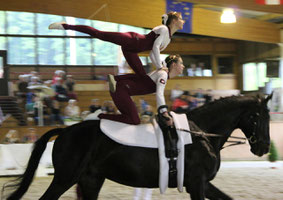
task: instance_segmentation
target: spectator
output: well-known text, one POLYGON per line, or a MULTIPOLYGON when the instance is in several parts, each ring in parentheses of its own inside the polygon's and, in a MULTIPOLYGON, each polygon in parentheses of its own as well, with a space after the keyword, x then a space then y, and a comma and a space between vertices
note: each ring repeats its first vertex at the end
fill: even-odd
POLYGON ((202 76, 202 69, 200 67, 196 67, 198 66, 194 63, 193 63, 189 66, 191 67, 187 69, 188 76, 202 76))
POLYGON ((6 134, 4 139, 2 143, 7 144, 19 143, 20 141, 19 135, 17 130, 8 130, 10 131, 6 134))
POLYGON ((173 111, 177 113, 186 113, 188 111, 189 107, 189 105, 187 101, 187 96, 191 94, 187 91, 186 90, 183 94, 174 100, 171 108, 172 110, 173 111))
POLYGON ((151 117, 147 115, 141 115, 141 124, 143 124, 150 123, 151 119, 151 117))
POLYGON ((194 96, 196 98, 197 102, 197 107, 201 106, 202 105, 205 103, 204 93, 202 88, 198 88, 194 96))
MULTIPOLYGON (((31 71, 29 75, 30 79, 33 78, 31 77, 36 77, 36 78, 40 84, 41 82, 42 84, 40 76, 37 71, 31 71)), ((30 81, 31 81, 32 80, 30 80, 30 81)))
POLYGON ((74 92, 74 90, 75 80, 74 80, 72 75, 67 75, 67 79, 66 79, 65 83, 67 90, 67 94, 70 99, 77 99, 77 96, 74 92))
POLYGON ((46 88, 42 89, 42 99, 44 103, 47 107, 51 109, 52 107, 53 101, 54 95, 55 97, 55 92, 52 88, 51 83, 52 85, 52 80, 48 80, 44 82, 44 86, 46 86, 46 88))
POLYGON ((203 98, 204 96, 202 88, 198 88, 194 96, 197 98, 203 98))
POLYGON ((29 81, 28 86, 35 85, 40 85, 41 83, 38 77, 36 76, 32 76, 30 79, 30 83, 29 81))
POLYGON ((56 125, 56 122, 59 122, 59 124, 64 125, 63 117, 61 116, 60 111, 60 106, 58 101, 57 100, 53 100, 52 102, 51 115, 51 123, 52 125, 56 125))
POLYGON ((62 82, 62 78, 58 77, 56 78, 55 91, 56 94, 55 99, 58 100, 60 102, 64 102, 68 101, 67 90, 63 87, 62 82))
POLYGON ((44 85, 50 88, 52 87, 52 80, 46 80, 45 82, 44 80, 44 85))
POLYGON ((145 108, 145 110, 141 113, 141 117, 139 118, 141 118, 141 122, 142 124, 149 123, 150 123, 151 119, 154 114, 152 111, 152 107, 150 105, 146 105, 145 108))
POLYGON ((101 107, 99 99, 92 99, 91 104, 89 107, 89 109, 90 113, 94 113, 96 110, 101 109, 101 107))
POLYGON ((212 101, 213 101, 212 90, 210 89, 209 88, 206 92, 205 96, 204 94, 205 104, 206 104, 212 101))
POLYGON ((18 96, 23 99, 27 98, 26 97, 26 95, 29 91, 27 87, 28 87, 28 77, 25 75, 19 75, 19 80, 17 84, 18 87, 18 91, 17 96, 18 96))
POLYGON ((174 88, 171 90, 171 94, 170 99, 173 101, 177 98, 181 96, 183 94, 183 90, 181 90, 181 85, 180 84, 176 84, 174 88))
POLYGON ((144 112, 145 111, 147 106, 148 106, 148 104, 144 99, 140 98, 139 102, 140 100, 140 110, 141 108, 140 112, 144 112))
POLYGON ((70 99, 68 103, 68 104, 65 109, 64 114, 66 118, 76 119, 80 118, 80 109, 77 105, 77 100, 73 99, 70 99))
POLYGON ((53 86, 54 85, 59 81, 60 81, 62 85, 65 79, 65 72, 61 70, 56 70, 54 73, 52 81, 53 86), (59 78, 61 79, 56 79, 59 78))
POLYGON ((48 113, 48 108, 46 104, 44 104, 44 102, 40 97, 36 96, 35 98, 34 111, 33 115, 34 119, 34 121, 36 125, 39 124, 41 117, 42 119, 43 124, 50 124, 50 113, 48 113))
POLYGON ((103 113, 108 114, 114 114, 116 113, 115 108, 113 101, 104 101, 102 109, 103 113))
POLYGON ((26 98, 26 102, 25 109, 26 107, 26 112, 31 113, 35 112, 34 111, 34 107, 36 94, 35 95, 34 90, 31 90, 31 91, 27 93, 26 98))
POLYGON ((39 137, 37 133, 36 134, 36 129, 34 128, 29 128, 28 131, 28 133, 23 136, 22 141, 24 143, 32 143, 36 142, 39 137))
POLYGON ((148 115, 146 116, 152 117, 153 116, 152 107, 150 105, 146 105, 145 110, 141 115, 143 116, 144 115, 148 115))
POLYGON ((186 100, 188 105, 187 111, 190 111, 196 108, 197 106, 198 108, 198 103, 197 98, 195 98, 192 94, 191 96, 190 94, 186 96, 186 100))

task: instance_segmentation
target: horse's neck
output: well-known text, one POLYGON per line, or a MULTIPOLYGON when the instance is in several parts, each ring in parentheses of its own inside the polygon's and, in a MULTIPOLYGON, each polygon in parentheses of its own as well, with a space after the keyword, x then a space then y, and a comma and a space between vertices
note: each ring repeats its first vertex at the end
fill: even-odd
POLYGON ((238 107, 234 106, 228 106, 228 105, 220 109, 222 110, 216 109, 206 110, 206 112, 204 112, 196 113, 197 116, 192 115, 192 119, 204 132, 218 134, 222 137, 217 138, 213 137, 209 138, 210 141, 213 147, 220 150, 229 137, 236 128, 237 128, 240 117, 240 116, 242 112, 238 107))

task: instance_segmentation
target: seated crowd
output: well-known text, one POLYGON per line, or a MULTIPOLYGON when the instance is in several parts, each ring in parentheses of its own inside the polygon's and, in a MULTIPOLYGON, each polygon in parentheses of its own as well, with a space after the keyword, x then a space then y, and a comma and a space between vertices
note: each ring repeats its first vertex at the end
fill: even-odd
MULTIPOLYGON (((37 72, 33 71, 29 74, 20 75, 18 83, 18 92, 17 94, 25 105, 25 108, 30 117, 29 119, 34 121, 37 125, 39 122, 39 117, 43 115, 44 124, 49 125, 61 125, 66 124, 65 122, 69 120, 76 121, 80 121, 89 114, 101 109, 103 113, 107 113, 114 114, 119 112, 112 101, 105 101, 101 104, 100 99, 92 99, 88 111, 83 111, 81 114, 81 110, 77 104, 77 96, 74 91, 75 82, 72 75, 67 75, 63 70, 56 70, 52 79, 47 81, 43 82, 37 72), (63 109, 61 102, 69 102, 63 109)), ((206 91, 206 92, 201 89, 194 91, 184 91, 180 89, 180 85, 177 84, 175 88, 171 90, 170 102, 168 102, 172 111, 179 113, 184 113, 204 104, 210 102, 212 98, 210 90, 206 91)), ((148 123, 154 114, 152 107, 145 100, 140 99, 140 105, 138 106, 142 123, 148 123)))
POLYGON ((176 85, 176 86, 172 91, 171 89, 171 94, 170 99, 172 103, 171 106, 171 110, 177 113, 184 113, 192 110, 196 108, 212 101, 213 100, 213 96, 212 95, 211 90, 204 91, 200 88, 199 88, 195 91, 184 91, 180 89, 180 85, 176 85))

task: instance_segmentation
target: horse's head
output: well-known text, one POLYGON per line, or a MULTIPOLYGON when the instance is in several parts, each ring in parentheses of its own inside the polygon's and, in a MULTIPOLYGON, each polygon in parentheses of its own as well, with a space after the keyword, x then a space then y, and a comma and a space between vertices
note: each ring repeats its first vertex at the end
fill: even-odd
POLYGON ((240 128, 244 133, 248 140, 251 147, 251 152, 257 156, 261 156, 267 153, 268 153, 270 144, 269 125, 270 116, 269 115, 269 111, 267 105, 268 101, 272 98, 272 94, 267 97, 268 98, 263 98, 257 97, 255 101, 250 103, 250 105, 245 111, 239 123, 240 127, 240 128))

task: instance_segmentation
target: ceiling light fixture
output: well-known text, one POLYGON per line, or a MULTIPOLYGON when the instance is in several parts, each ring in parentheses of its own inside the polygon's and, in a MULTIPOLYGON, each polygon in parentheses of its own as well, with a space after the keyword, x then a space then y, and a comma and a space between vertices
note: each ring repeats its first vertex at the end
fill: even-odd
POLYGON ((234 10, 229 8, 230 9, 224 9, 221 16, 221 20, 220 18, 221 23, 235 23, 236 21, 236 17, 234 13, 234 10))

